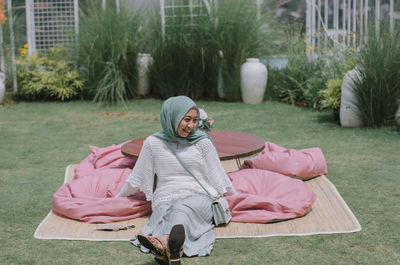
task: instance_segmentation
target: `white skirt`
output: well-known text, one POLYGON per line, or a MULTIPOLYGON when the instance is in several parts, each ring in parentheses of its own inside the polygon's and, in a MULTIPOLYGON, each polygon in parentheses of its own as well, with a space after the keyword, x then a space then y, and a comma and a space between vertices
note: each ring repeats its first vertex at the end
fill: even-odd
MULTIPOLYGON (((169 233, 173 225, 178 224, 183 224, 185 229, 186 238, 184 244, 184 254, 187 256, 192 256, 196 255, 201 256, 205 256, 210 254, 215 242, 215 235, 213 230, 212 213, 211 207, 212 203, 212 199, 206 195, 192 195, 181 199, 165 202, 161 202, 155 207, 148 223, 142 228, 141 232, 143 235, 156 236, 162 236, 169 233)), ((135 236, 131 241, 132 244, 139 247, 144 252, 149 252, 149 250, 141 245, 135 236)))

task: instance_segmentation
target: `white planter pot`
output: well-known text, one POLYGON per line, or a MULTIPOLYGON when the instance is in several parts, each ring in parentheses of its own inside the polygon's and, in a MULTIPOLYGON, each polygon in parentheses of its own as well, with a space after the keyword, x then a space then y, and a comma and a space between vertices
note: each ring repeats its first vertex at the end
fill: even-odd
POLYGON ((150 83, 148 71, 150 66, 151 65, 153 60, 150 54, 140 53, 139 52, 137 60, 138 74, 138 81, 137 94, 141 96, 143 96, 147 95, 150 91, 150 83))
POLYGON ((241 75, 241 93, 243 102, 247 104, 255 104, 260 103, 263 101, 265 93, 267 82, 267 69, 264 64, 261 63, 259 59, 255 58, 248 58, 245 63, 241 67, 240 73, 241 75))
POLYGON ((358 127, 362 126, 362 122, 357 115, 358 109, 356 105, 355 106, 356 99, 352 88, 353 84, 353 79, 357 78, 359 77, 359 73, 355 68, 345 74, 343 78, 341 90, 340 118, 340 122, 343 127, 358 127))
POLYGON ((0 72, 0 104, 2 103, 4 98, 5 92, 5 74, 2 72, 0 72))

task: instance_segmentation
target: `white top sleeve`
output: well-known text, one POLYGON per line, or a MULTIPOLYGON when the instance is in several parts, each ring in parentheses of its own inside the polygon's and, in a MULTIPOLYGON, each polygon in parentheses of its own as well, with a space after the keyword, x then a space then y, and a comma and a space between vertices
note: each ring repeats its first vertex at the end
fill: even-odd
POLYGON ((137 187, 133 187, 127 182, 126 182, 119 193, 115 196, 118 197, 127 197, 132 195, 137 192, 139 188, 137 187))
POLYGON ((145 193, 147 200, 151 200, 153 192, 154 173, 153 159, 151 147, 147 138, 143 144, 138 158, 131 173, 130 173, 124 186, 118 195, 123 196, 129 196, 136 192, 139 189, 145 193))

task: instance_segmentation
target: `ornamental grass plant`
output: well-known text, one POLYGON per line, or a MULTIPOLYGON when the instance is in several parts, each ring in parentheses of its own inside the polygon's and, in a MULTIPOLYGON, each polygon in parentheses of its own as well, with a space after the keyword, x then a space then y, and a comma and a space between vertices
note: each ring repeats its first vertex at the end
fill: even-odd
POLYGON ((158 15, 152 15, 154 19, 151 30, 154 34, 152 38, 153 48, 151 52, 154 61, 150 71, 153 94, 163 98, 180 94, 188 95, 195 99, 200 98, 217 98, 218 77, 222 78, 223 84, 224 99, 228 101, 237 101, 241 100, 240 85, 240 68, 247 58, 262 55, 261 49, 269 40, 262 37, 261 27, 266 18, 257 19, 257 11, 253 2, 246 0, 237 0, 233 5, 231 1, 220 0, 217 7, 213 5, 207 15, 190 18, 188 9, 177 9, 174 18, 166 18, 165 36, 162 31, 161 22, 158 15), (182 17, 179 15, 187 15, 182 17))
POLYGON ((88 83, 85 97, 94 101, 109 102, 125 101, 134 97, 136 89, 138 72, 137 67, 137 58, 139 51, 141 41, 140 36, 141 23, 139 10, 133 11, 122 6, 117 14, 116 7, 109 3, 104 10, 98 1, 86 3, 86 8, 82 11, 80 24, 79 41, 77 54, 77 58, 87 79, 88 83))
POLYGON ((177 95, 187 95, 194 99, 203 98, 215 98, 216 94, 218 71, 218 50, 213 38, 213 24, 208 16, 197 17, 194 23, 187 17, 178 17, 170 18, 165 28, 165 35, 162 31, 161 23, 158 15, 154 14, 151 26, 152 35, 151 54, 153 58, 153 62, 150 68, 150 73, 152 92, 156 97, 166 98, 177 95))
POLYGON ((358 109, 358 115, 361 121, 367 126, 380 126, 390 124, 394 122, 395 113, 398 107, 397 99, 400 99, 400 30, 397 28, 392 34, 384 24, 380 31, 379 39, 376 36, 376 28, 370 27, 370 35, 366 44, 361 48, 360 55, 357 67, 359 74, 354 80, 353 88, 356 99, 355 103, 358 109))
POLYGON ((237 101, 241 100, 240 78, 240 68, 247 58, 265 56, 262 51, 262 47, 266 47, 269 39, 263 39, 262 25, 266 22, 264 17, 257 19, 257 10, 254 5, 254 1, 241 0, 235 1, 235 4, 228 0, 219 0, 216 15, 216 27, 214 39, 217 41, 221 56, 222 61, 221 66, 221 75, 223 82, 223 88, 225 99, 229 101, 237 101))

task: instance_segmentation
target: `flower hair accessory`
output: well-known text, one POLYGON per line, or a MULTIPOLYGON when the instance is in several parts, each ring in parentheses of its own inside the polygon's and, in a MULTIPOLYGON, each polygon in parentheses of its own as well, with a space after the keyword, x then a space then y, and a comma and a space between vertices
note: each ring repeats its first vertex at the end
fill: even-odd
POLYGON ((209 117, 208 116, 204 109, 200 108, 199 109, 199 116, 200 114, 199 121, 199 129, 204 131, 207 132, 211 131, 211 129, 213 125, 214 121, 213 118, 209 117))

